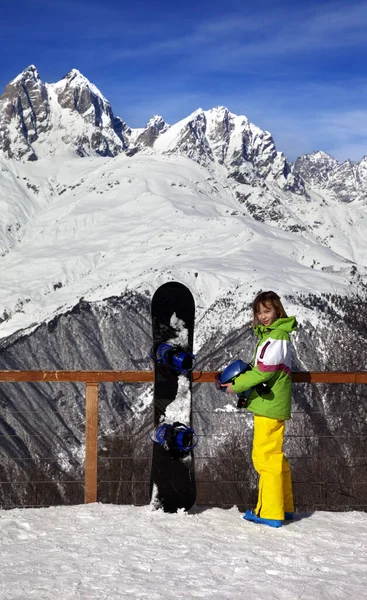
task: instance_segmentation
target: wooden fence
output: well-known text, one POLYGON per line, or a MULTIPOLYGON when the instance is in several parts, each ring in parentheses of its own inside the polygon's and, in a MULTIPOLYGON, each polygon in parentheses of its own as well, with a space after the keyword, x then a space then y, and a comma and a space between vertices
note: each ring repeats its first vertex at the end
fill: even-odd
MULTIPOLYGON (((131 383, 154 382, 154 371, 148 371, 24 371, 6 370, 0 372, 0 382, 66 382, 73 383, 82 382, 86 384, 86 431, 85 472, 84 503, 97 502, 97 465, 98 443, 98 383, 117 382, 121 381, 131 383)), ((292 378, 294 383, 360 384, 367 384, 367 372, 292 372, 292 378)), ((214 383, 216 372, 208 371, 204 372, 193 372, 193 382, 198 383, 214 383)))

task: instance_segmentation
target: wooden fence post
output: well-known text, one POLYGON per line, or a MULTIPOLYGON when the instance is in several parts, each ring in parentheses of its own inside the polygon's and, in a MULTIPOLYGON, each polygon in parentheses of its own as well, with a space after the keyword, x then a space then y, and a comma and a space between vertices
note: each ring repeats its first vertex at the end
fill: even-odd
POLYGON ((86 419, 85 442, 85 480, 84 503, 90 503, 97 502, 97 464, 98 442, 98 383, 86 383, 86 419))

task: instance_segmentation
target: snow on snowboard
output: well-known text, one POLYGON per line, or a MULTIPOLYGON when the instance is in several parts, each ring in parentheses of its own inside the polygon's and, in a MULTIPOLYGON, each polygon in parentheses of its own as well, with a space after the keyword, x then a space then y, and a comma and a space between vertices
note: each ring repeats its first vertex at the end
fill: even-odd
POLYGON ((193 448, 197 442, 197 437, 191 426, 192 370, 195 365, 195 358, 192 354, 195 310, 194 299, 189 289, 181 283, 169 282, 158 288, 153 297, 151 306, 153 337, 152 357, 154 361, 155 380, 154 385, 154 415, 153 450, 150 485, 151 505, 155 508, 161 508, 166 512, 173 513, 180 509, 188 510, 194 505, 196 494, 193 448))

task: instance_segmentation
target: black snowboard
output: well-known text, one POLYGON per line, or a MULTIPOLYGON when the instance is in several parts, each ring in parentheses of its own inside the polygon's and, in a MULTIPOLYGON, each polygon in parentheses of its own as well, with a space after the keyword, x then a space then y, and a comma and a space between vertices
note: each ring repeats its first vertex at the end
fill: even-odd
MULTIPOLYGON (((196 490, 193 452, 185 453, 172 453, 154 442, 150 483, 151 505, 171 513, 183 508, 187 510, 193 506, 196 496, 196 490)), ((155 293, 152 300, 153 352, 162 342, 178 346, 188 352, 192 353, 195 310, 194 299, 189 289, 179 282, 170 282, 161 286, 155 293)), ((163 423, 171 423, 178 421, 191 427, 192 376, 191 372, 180 374, 172 370, 166 365, 160 365, 155 362, 154 403, 154 428, 163 423)))

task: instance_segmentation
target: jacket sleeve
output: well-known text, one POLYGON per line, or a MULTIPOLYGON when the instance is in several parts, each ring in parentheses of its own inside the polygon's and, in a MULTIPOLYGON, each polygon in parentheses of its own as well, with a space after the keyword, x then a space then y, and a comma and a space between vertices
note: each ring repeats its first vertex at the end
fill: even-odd
POLYGON ((290 363, 289 339, 277 339, 269 338, 258 350, 256 358, 256 364, 252 370, 240 375, 236 378, 232 388, 235 393, 239 393, 247 390, 250 388, 267 381, 272 378, 276 371, 284 371, 291 374, 290 363))
POLYGON ((247 372, 237 377, 232 385, 232 388, 235 393, 240 393, 246 391, 252 387, 254 387, 259 384, 267 381, 275 374, 272 372, 263 372, 258 369, 258 367, 254 367, 251 371, 247 371, 247 372))

